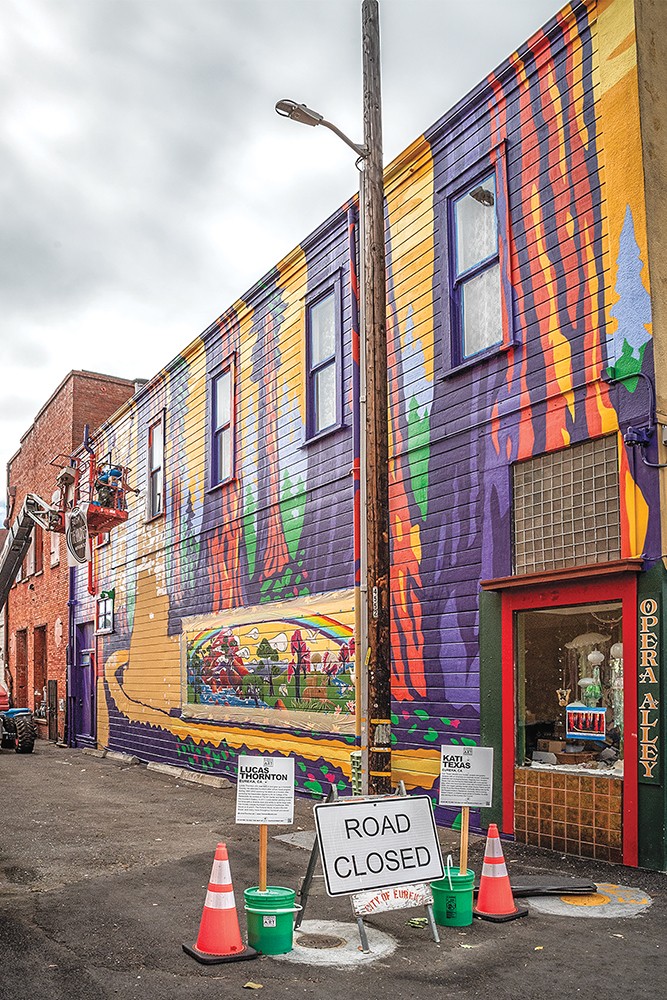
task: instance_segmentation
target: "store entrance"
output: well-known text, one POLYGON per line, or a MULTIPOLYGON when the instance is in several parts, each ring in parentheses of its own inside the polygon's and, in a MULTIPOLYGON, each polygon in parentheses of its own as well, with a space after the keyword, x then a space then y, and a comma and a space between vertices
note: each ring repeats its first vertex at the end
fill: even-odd
POLYGON ((629 573, 585 581, 563 580, 506 590, 502 596, 502 720, 503 828, 518 840, 562 853, 627 864, 637 864, 637 711, 636 666, 637 608, 636 577, 629 573))

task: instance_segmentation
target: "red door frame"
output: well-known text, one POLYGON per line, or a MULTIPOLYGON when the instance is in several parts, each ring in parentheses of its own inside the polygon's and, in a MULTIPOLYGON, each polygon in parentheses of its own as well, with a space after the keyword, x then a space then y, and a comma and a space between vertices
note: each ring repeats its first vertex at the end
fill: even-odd
POLYGON ((514 781, 516 733, 515 728, 515 612, 581 604, 615 601, 622 601, 624 660, 624 775, 623 798, 623 864, 636 867, 638 863, 638 748, 637 665, 637 583, 635 574, 629 573, 595 580, 557 582, 504 591, 502 597, 502 818, 503 832, 511 835, 514 831, 514 781))

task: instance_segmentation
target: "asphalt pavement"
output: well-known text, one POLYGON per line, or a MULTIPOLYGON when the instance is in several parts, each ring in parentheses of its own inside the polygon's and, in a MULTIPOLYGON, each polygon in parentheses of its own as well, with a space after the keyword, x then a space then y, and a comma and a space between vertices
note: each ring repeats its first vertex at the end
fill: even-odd
MULTIPOLYGON (((325 952, 314 950, 312 963, 298 965, 268 957, 237 964, 201 966, 182 951, 182 943, 195 941, 216 843, 227 842, 241 927, 244 934, 243 889, 257 884, 258 835, 256 829, 234 824, 234 787, 221 789, 190 784, 139 765, 128 765, 40 742, 33 756, 0 752, 0 783, 3 820, 0 842, 0 999, 107 1000, 175 1000, 187 994, 196 998, 315 996, 333 1000, 427 997, 562 1000, 618 1000, 667 997, 667 876, 560 856, 506 842, 503 847, 511 874, 578 876, 602 883, 634 887, 653 904, 637 917, 595 919, 594 908, 572 906, 572 916, 545 915, 532 908, 527 918, 499 925, 476 920, 471 927, 441 929, 441 944, 432 942, 427 928, 408 924, 420 911, 397 911, 375 916, 368 925, 393 937, 398 944, 393 953, 372 963, 342 968, 323 966, 325 952)), ((296 888, 308 862, 308 851, 274 838, 291 830, 270 828, 269 883, 296 888)), ((328 898, 319 879, 305 914, 308 920, 333 920, 353 925, 349 899, 328 898)), ((312 802, 297 800, 293 832, 313 831, 312 802)), ((480 872, 485 841, 472 837, 470 866, 480 872)), ((457 837, 450 831, 440 831, 444 852, 454 849, 457 837)))

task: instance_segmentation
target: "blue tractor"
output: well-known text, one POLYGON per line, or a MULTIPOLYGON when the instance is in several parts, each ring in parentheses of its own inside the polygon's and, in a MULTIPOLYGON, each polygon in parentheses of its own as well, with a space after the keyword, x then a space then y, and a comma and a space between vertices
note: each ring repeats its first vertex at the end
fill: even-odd
POLYGON ((29 753, 33 752, 36 736, 36 725, 31 711, 26 708, 9 708, 9 696, 6 688, 0 682, 0 744, 3 749, 14 749, 16 753, 29 753))

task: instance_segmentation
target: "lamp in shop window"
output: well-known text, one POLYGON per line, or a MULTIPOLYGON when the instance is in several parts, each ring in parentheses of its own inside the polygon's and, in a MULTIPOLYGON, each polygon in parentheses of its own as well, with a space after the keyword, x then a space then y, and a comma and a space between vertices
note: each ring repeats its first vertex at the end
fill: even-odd
POLYGON ((590 707, 595 706, 601 697, 602 692, 600 680, 600 667, 606 657, 598 650, 593 650, 588 654, 587 659, 592 668, 592 676, 583 678, 579 681, 579 685, 582 690, 582 697, 586 705, 590 707))
POLYGON ((623 660, 623 642, 615 642, 610 649, 610 658, 614 660, 623 660))

